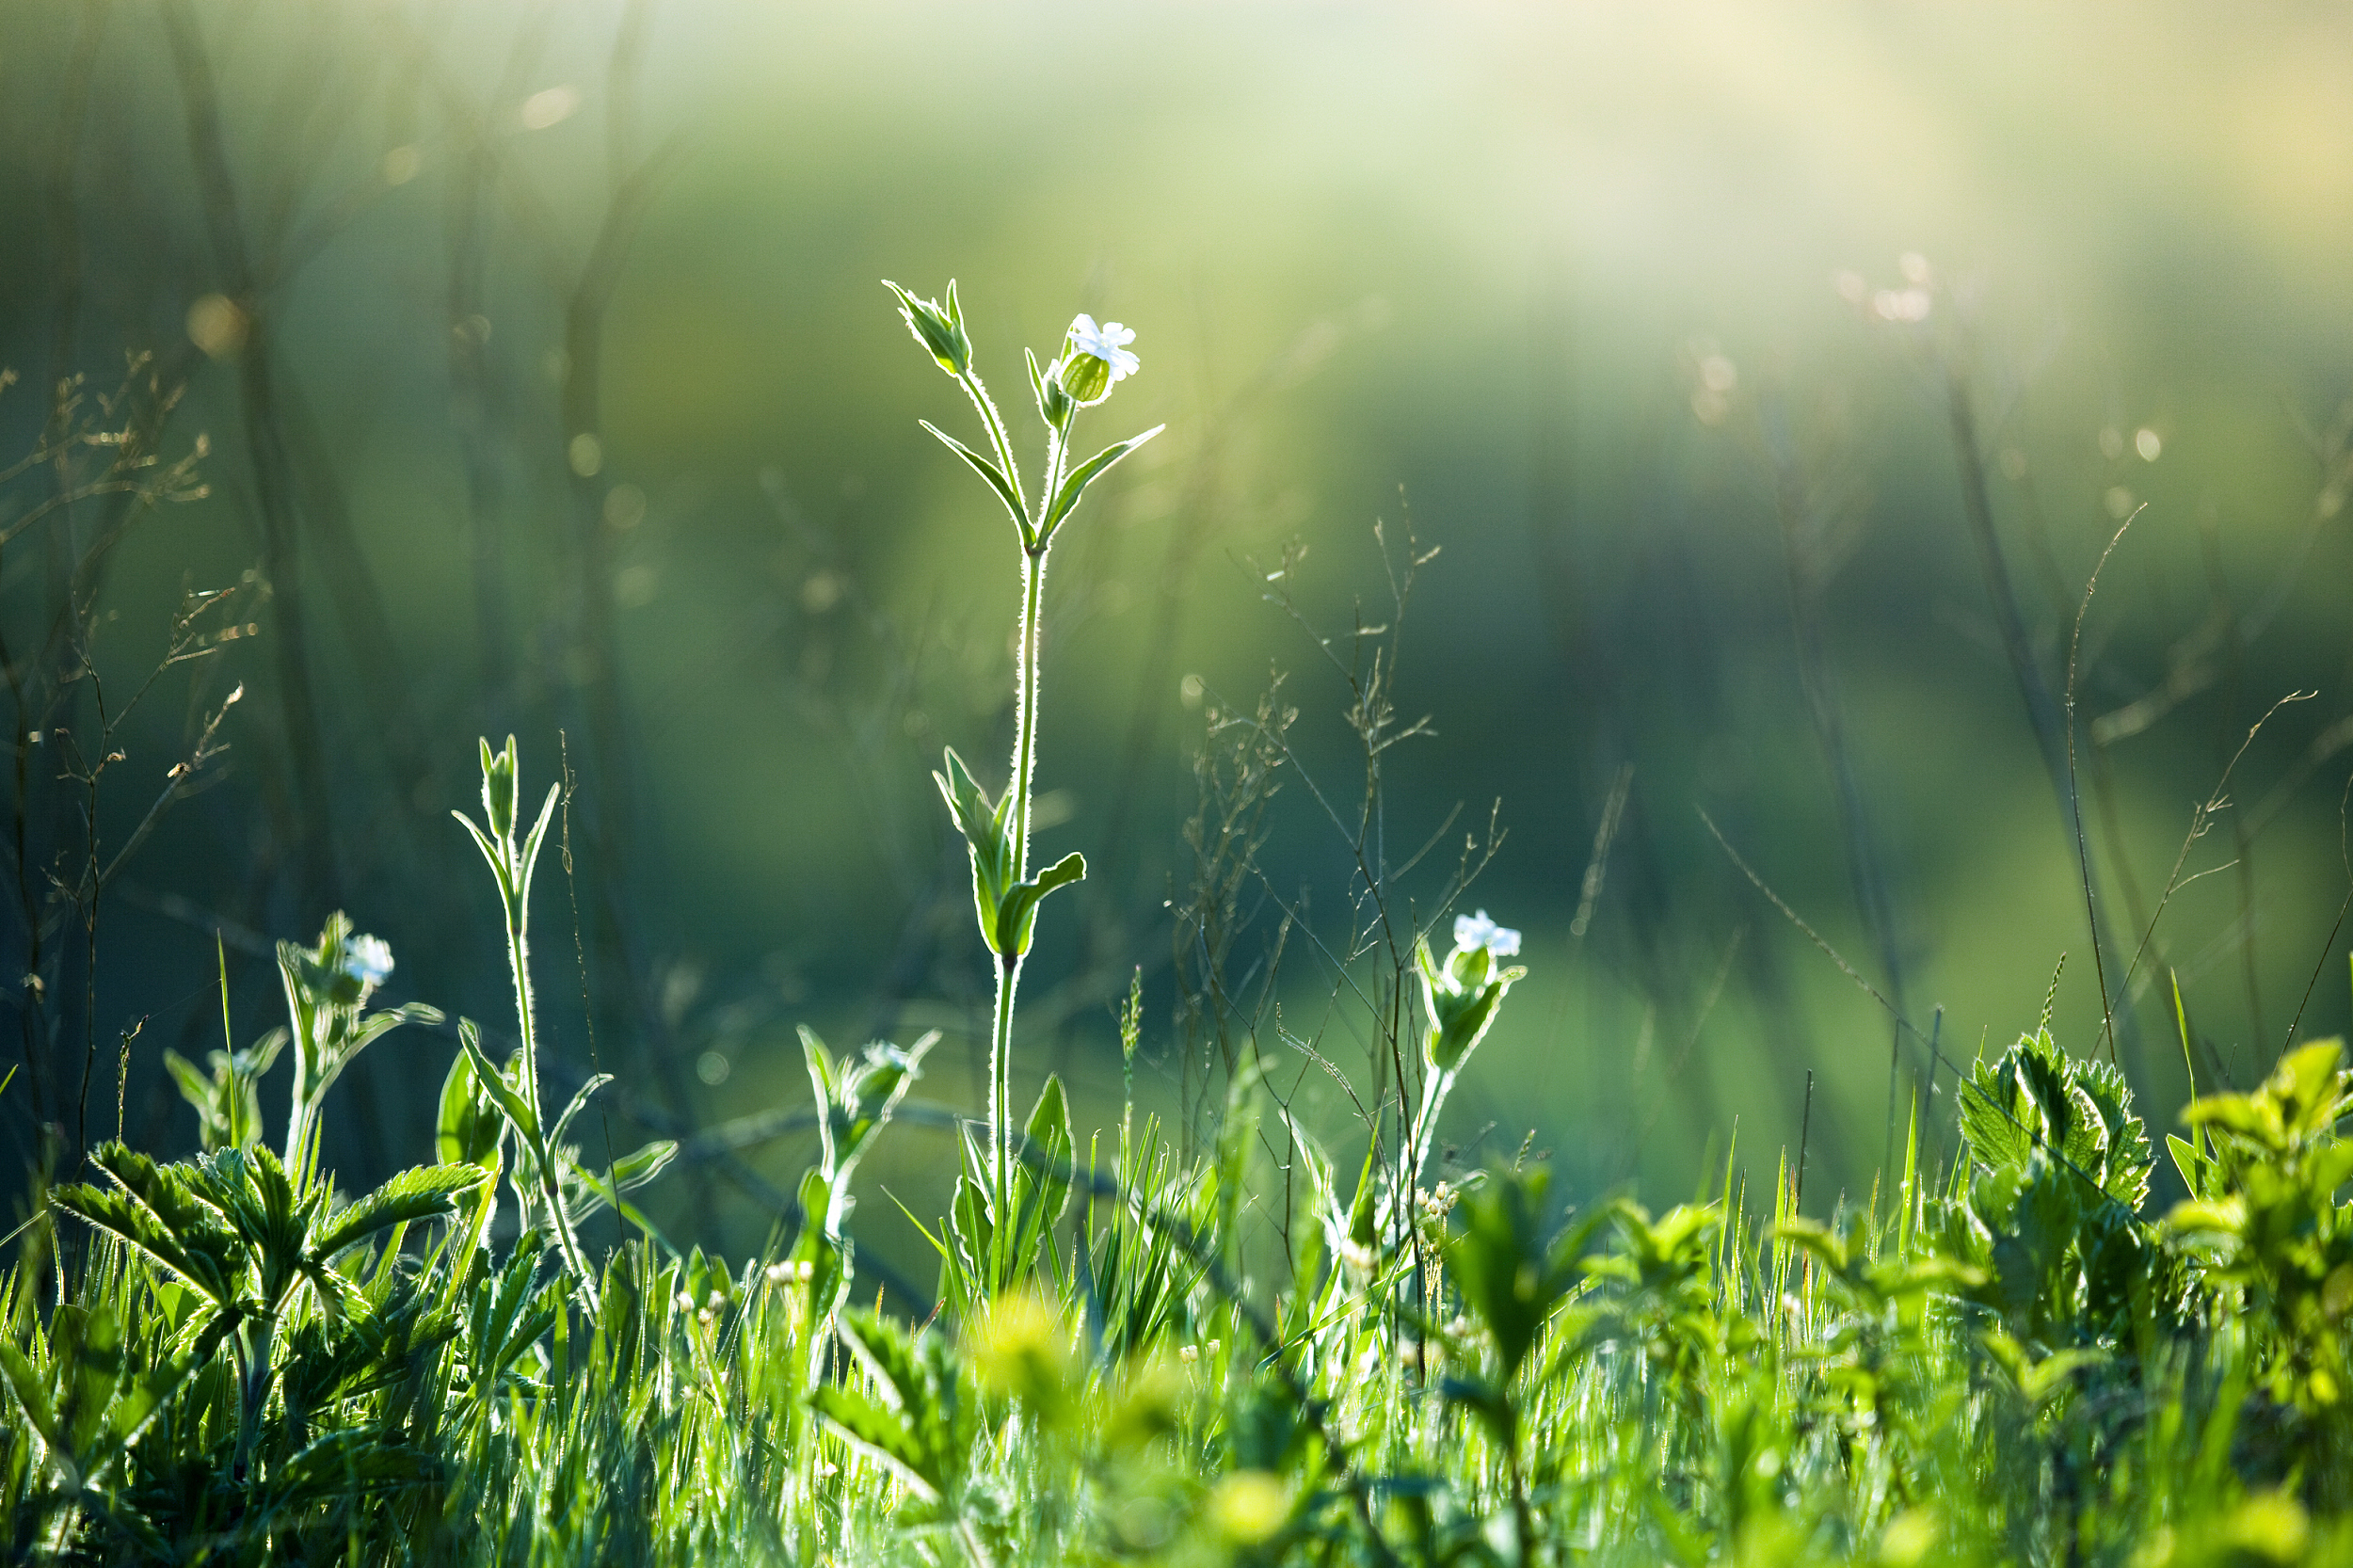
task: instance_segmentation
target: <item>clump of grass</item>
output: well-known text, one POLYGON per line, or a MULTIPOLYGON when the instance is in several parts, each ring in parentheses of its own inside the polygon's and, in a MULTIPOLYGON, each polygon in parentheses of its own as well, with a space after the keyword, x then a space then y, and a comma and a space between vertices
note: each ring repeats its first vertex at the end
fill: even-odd
MULTIPOLYGON (((1010 1115, 1017 984, 1041 899, 1084 872, 1077 856, 1032 869, 1043 575, 1050 544, 1087 484, 1144 437, 1071 464, 1071 424, 1128 368, 1117 332, 1081 318, 1030 382, 1049 446, 1036 501, 1019 484, 1009 432, 975 372, 954 289, 938 304, 898 290, 907 325, 980 412, 991 453, 940 437, 988 483, 1016 524, 1022 581, 1016 754, 995 799, 951 751, 939 785, 968 849, 977 920, 997 970, 985 1117, 967 1131, 952 1213, 937 1227, 941 1309, 920 1325, 854 1304, 853 1175, 920 1075, 935 1036, 842 1058, 804 1033, 821 1153, 799 1185, 800 1229, 776 1251, 738 1264, 670 1245, 626 1199, 677 1152, 661 1142, 599 1167, 566 1140, 601 1075, 551 1118, 541 1100, 528 936, 533 871, 557 793, 521 834, 517 751, 481 746, 485 821, 466 821, 494 876, 517 1010, 506 1061, 464 1019, 428 1160, 348 1201, 320 1161, 319 1122, 341 1067, 390 1027, 439 1015, 369 1008, 392 955, 338 915, 312 947, 280 946, 288 1029, 176 1068, 207 1149, 168 1164, 111 1142, 44 1202, 76 1246, 0 1277, 0 1509, 11 1559, 47 1561, 673 1562, 754 1561, 1513 1564, 1561 1562, 2322 1563, 2353 1553, 2353 1372, 2344 1347, 2353 1305, 2353 1144, 2339 1136, 2353 1093, 2337 1042, 2302 1045, 2256 1090, 2197 1099, 2169 1147, 2189 1199, 2151 1209, 2152 1140, 2120 1072, 2038 1029, 1963 1079, 1951 1168, 1923 1168, 1915 1116, 1899 1176, 1826 1221, 1801 1217, 1788 1171, 1763 1195, 1725 1179, 1662 1214, 1622 1195, 1564 1214, 1540 1161, 1427 1179, 1440 1111, 1520 979, 1517 932, 1459 914, 1445 955, 1396 903, 1375 808, 1380 755, 1398 738, 1387 651, 1344 670, 1371 784, 1355 827, 1359 952, 1385 952, 1391 978, 1362 1151, 1320 1140, 1269 1089, 1256 1053, 1227 1053, 1223 1108, 1195 1152, 1126 1108, 1112 1159, 1080 1158, 1056 1079, 1020 1128, 1010 1115), (1274 1247, 1242 1235, 1279 1124, 1287 1169, 1274 1247), (261 1086, 287 1039, 296 1049, 281 1159, 265 1142, 261 1086), (637 1239, 594 1256, 580 1224, 608 1205, 637 1239)), ((1205 907, 1228 905, 1291 717, 1271 700, 1238 734, 1249 777, 1200 840, 1205 907)), ((1128 1064, 1144 1032, 1140 983, 1119 1020, 1128 1064)))

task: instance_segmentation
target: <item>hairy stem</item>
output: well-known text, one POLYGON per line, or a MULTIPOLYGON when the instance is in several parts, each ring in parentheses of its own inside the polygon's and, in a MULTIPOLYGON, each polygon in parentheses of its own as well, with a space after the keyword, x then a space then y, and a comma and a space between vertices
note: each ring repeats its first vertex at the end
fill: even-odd
POLYGON ((507 899, 508 951, 517 1003, 520 1048, 524 1066, 521 1093, 539 1130, 535 1160, 541 1199, 548 1208, 550 1225, 584 1311, 594 1320, 596 1304, 592 1270, 575 1233, 563 1199, 556 1150, 549 1141, 536 1068, 535 1009, 528 965, 527 911, 521 888, 507 899))

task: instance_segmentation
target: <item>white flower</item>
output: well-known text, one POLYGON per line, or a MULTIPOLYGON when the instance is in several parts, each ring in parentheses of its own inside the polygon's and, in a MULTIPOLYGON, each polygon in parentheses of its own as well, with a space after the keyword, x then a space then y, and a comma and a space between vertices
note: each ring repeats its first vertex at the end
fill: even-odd
POLYGON ((1457 917, 1454 931, 1455 947, 1465 951, 1484 947, 1496 957, 1511 957, 1519 954, 1522 937, 1519 930, 1498 926, 1481 908, 1473 915, 1457 917))
POLYGON ((1090 315, 1081 312, 1074 319, 1068 334, 1074 352, 1092 356, 1102 360, 1110 368, 1110 380, 1113 384, 1141 368, 1138 357, 1124 346, 1135 339, 1136 333, 1117 322, 1107 322, 1098 327, 1090 315))
POLYGON ((376 936, 360 934, 345 940, 340 959, 340 968, 364 987, 372 988, 382 984, 395 966, 388 944, 376 936))

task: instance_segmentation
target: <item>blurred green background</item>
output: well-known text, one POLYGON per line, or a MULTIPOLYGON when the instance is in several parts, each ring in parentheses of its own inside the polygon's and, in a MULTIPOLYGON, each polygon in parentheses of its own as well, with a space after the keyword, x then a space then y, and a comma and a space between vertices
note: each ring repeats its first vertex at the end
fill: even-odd
MULTIPOLYGON (((1353 623, 1401 624, 1393 700, 1434 728, 1383 756, 1389 861, 1451 826, 1392 891, 1401 916, 1437 920, 1461 835, 1498 803, 1503 848, 1462 902, 1526 930, 1529 970, 1448 1115, 1462 1163, 1545 1147, 1582 1193, 1625 1179, 1672 1196, 1732 1140, 1759 1175, 1806 1130, 1809 1209, 1866 1189, 1886 1147, 1888 1017, 1746 881, 1701 820, 1956 1060, 2031 1028, 2063 952, 2056 1026, 2082 1052, 2139 949, 2121 1053, 2165 1124, 2187 1081, 2164 975, 2178 970, 2202 1081, 2258 1077, 2290 1032, 2335 1032, 2347 1018, 2339 809, 2349 740, 2345 410, 2353 406, 2353 96, 2343 77, 2353 28, 2339 7, 1137 4, 14 4, 0 33, 0 359, 24 377, 0 402, 1 456, 33 450, 61 376, 111 387, 128 349, 185 389, 161 446, 209 437, 206 498, 142 512, 108 558, 92 657, 123 688, 155 662, 174 594, 259 573, 258 634, 168 674, 127 727, 98 821, 118 846, 147 809, 201 707, 243 680, 217 786, 180 803, 104 898, 94 988, 78 935, 13 1001, 54 1121, 96 1060, 91 1137, 112 1129, 120 1035, 133 1023, 123 1125, 162 1149, 194 1143, 157 1055, 216 1044, 213 930, 224 932, 240 1034, 279 1012, 266 940, 311 934, 337 904, 400 955, 392 991, 495 1021, 504 1006, 490 884, 446 811, 472 803, 474 735, 518 733, 532 793, 571 759, 577 876, 541 878, 537 954, 559 1057, 621 1071, 616 1142, 803 1105, 796 1022, 834 1041, 944 1028, 925 1098, 978 1106, 986 978, 928 771, 945 742, 1002 770, 1016 552, 1001 517, 913 423, 970 418, 893 316, 881 277, 934 294, 953 275, 1000 402, 1079 309, 1134 326, 1144 370, 1085 423, 1102 441, 1165 420, 1169 433, 1097 489, 1055 561, 1044 723, 1045 849, 1088 851, 1090 886, 1045 914, 1016 1071, 1024 1101, 1049 1064, 1074 1080, 1082 1129, 1118 1117, 1114 1000, 1141 965, 1147 1001, 1138 1100, 1182 1116, 1205 1080, 1177 1018, 1196 755, 1216 714, 1253 711, 1273 667, 1299 719, 1226 967, 1274 1081, 1344 1142, 1348 1102, 1289 1034, 1366 1082, 1372 1023, 1328 965, 1362 912, 1350 850, 1301 775, 1351 813, 1364 792, 1342 674, 1353 623), (2057 693, 2086 578, 2130 515, 2082 627, 2074 742, 2109 948, 2093 964, 2075 852, 1971 536, 1954 400, 1964 405, 2029 657, 2057 693), (2145 943, 2193 815, 2256 720, 2293 691, 2246 752, 2145 943), (1374 521, 1392 560, 1436 546, 1399 618, 1374 521)), ((452 1042, 411 1030, 376 1047, 346 1088, 339 1158, 352 1169, 421 1155, 452 1042)), ((756 1246, 809 1143, 801 1132, 689 1162, 655 1208, 703 1240, 756 1246)), ((67 603, 60 568, 104 519, 84 504, 0 551, 0 601, 17 661, 67 603)), ((17 950, 52 871, 85 854, 77 796, 20 742, 17 950)), ((941 1205, 949 1144, 917 1129, 867 1166, 920 1216, 941 1205)), ((913 1266, 920 1244, 878 1191, 863 1213, 870 1243, 913 1266)), ((0 491, 0 527, 41 503, 54 464, 0 491)), ((0 1110, 27 1152, 37 1110, 20 1080, 0 1110)), ((1949 1068, 1927 1141, 1946 1138, 1949 1068)))

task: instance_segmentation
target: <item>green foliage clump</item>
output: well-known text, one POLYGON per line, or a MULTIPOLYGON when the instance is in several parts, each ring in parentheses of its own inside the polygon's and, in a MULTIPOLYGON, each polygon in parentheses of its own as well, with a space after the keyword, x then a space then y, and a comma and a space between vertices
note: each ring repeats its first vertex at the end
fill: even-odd
MULTIPOLYGON (((1465 915, 1443 959, 1420 928, 1391 940, 1397 1075, 1368 1117, 1362 1160, 1342 1158, 1268 1095, 1258 1063, 1237 1057, 1199 1152, 1128 1108, 1112 1149, 1080 1148, 1056 1077, 1017 1128, 1009 1106, 1016 998, 1043 898, 1084 873, 1077 853, 1034 870, 1030 843, 1038 747, 1038 595, 1050 544, 1090 482, 1146 436, 1070 464, 1071 424, 1137 367, 1124 328, 1080 316, 1030 381, 1049 449, 1037 500, 1025 490, 951 286, 942 304, 896 290, 909 329, 980 412, 989 454, 940 435, 1016 521, 1023 585, 1015 757, 994 799, 952 750, 939 785, 968 853, 976 918, 996 977, 986 1118, 964 1128, 951 1212, 926 1233, 939 1260, 938 1306, 920 1323, 855 1305, 854 1176, 917 1082, 936 1035, 840 1056, 802 1033, 819 1138, 789 1240, 740 1266, 673 1245, 626 1199, 678 1155, 666 1140, 599 1165, 568 1138, 604 1074, 551 1116, 542 1098, 528 937, 532 876, 560 791, 524 825, 516 746, 481 746, 483 819, 462 819, 494 876, 516 1010, 510 1051, 460 1019, 428 1162, 349 1200, 319 1160, 321 1113, 342 1066, 392 1026, 440 1022, 431 1008, 369 1009, 392 954, 337 915, 312 947, 280 945, 288 1026, 172 1070, 199 1114, 201 1153, 164 1163, 115 1142, 92 1152, 97 1176, 49 1190, 23 1263, 0 1278, 0 1517, 11 1560, 251 1563, 1097 1562, 1517 1568, 1539 1563, 2216 1564, 2335 1562, 2353 1555, 2352 1213, 2348 1077, 2333 1041, 2292 1051, 2257 1091, 2196 1099, 2171 1149, 2188 1198, 2153 1218, 2150 1140, 2121 1073, 2063 1050, 2047 1023, 1961 1083, 1959 1160, 1943 1176, 1920 1169, 1916 1123, 1900 1179, 1825 1220, 1803 1215, 1785 1172, 1765 1202, 1732 1182, 1658 1215, 1618 1194, 1563 1212, 1541 1161, 1424 1183, 1441 1108, 1519 980, 1519 933, 1465 915), (261 1083, 293 1047, 283 1156, 264 1143, 261 1083), (632 1240, 592 1256, 583 1223, 609 1208, 632 1240)), ((1357 722, 1371 755, 1392 736, 1386 706, 1360 691, 1357 722)), ((1143 1023, 1134 989, 1120 1030, 1131 1064, 1143 1023)))

